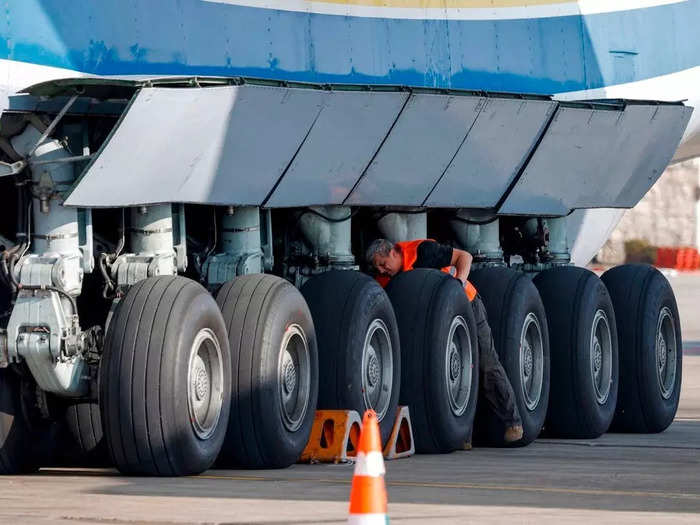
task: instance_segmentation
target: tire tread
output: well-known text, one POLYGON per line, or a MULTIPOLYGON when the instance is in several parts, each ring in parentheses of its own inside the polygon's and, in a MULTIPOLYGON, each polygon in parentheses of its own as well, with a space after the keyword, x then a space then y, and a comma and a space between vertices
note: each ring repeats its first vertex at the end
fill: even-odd
MULTIPOLYGON (((213 300, 209 307, 206 299, 194 317, 190 317, 183 303, 208 297, 204 289, 194 281, 178 276, 159 276, 140 281, 131 288, 115 312, 105 342, 105 351, 100 373, 101 410, 102 423, 110 455, 121 472, 127 474, 178 475, 201 471, 211 454, 209 447, 223 439, 223 430, 217 430, 213 437, 200 443, 193 436, 185 442, 190 433, 182 434, 180 427, 182 418, 175 413, 175 400, 184 393, 174 391, 183 371, 181 361, 189 350, 180 346, 181 333, 191 334, 195 327, 204 325, 218 332, 221 340, 224 326, 213 300), (193 319, 189 329, 181 328, 182 319, 193 319), (186 444, 189 456, 183 451, 186 444)), ((228 370, 228 345, 226 341, 218 341, 222 346, 222 366, 228 370)), ((221 417, 227 418, 228 413, 226 409, 221 417)), ((229 394, 224 384, 225 398, 229 394)))
POLYGON ((410 406, 416 451, 420 453, 444 453, 460 448, 470 440, 478 392, 478 344, 476 340, 476 326, 473 311, 461 288, 454 279, 437 270, 417 269, 400 274, 389 283, 387 291, 395 310, 402 344, 402 375, 400 404, 410 406), (469 335, 473 353, 472 387, 468 408, 462 416, 455 417, 443 396, 444 362, 435 363, 435 359, 444 355, 442 332, 435 332, 442 329, 443 317, 447 311, 464 316, 469 328, 469 335))
POLYGON ((551 367, 551 394, 545 425, 547 436, 587 439, 598 437, 609 429, 616 403, 619 375, 615 313, 607 289, 594 273, 580 267, 566 266, 544 271, 534 278, 534 282, 540 293, 548 318, 551 367), (582 339, 589 327, 583 324, 587 313, 583 309, 586 300, 595 302, 597 308, 603 308, 608 318, 612 347, 613 384, 606 404, 601 408, 594 397, 593 386, 581 383, 589 366, 588 343, 582 339))
POLYGON ((602 278, 609 290, 617 312, 618 335, 621 365, 619 401, 612 427, 615 431, 645 433, 654 433, 664 431, 672 421, 678 405, 682 372, 681 330, 678 311, 673 291, 667 279, 654 267, 644 264, 627 264, 607 270, 602 278), (677 340, 677 376, 675 390, 670 402, 661 399, 657 391, 656 377, 650 378, 650 358, 644 353, 650 350, 648 346, 655 342, 658 311, 650 308, 658 297, 662 297, 662 305, 669 306, 673 314, 677 340))
MULTIPOLYGON (((281 443, 272 443, 266 417, 271 417, 270 407, 265 404, 270 401, 263 390, 266 386, 261 380, 262 367, 266 365, 264 352, 271 351, 265 346, 269 331, 268 323, 275 321, 277 303, 283 299, 289 288, 299 294, 288 282, 276 276, 261 274, 250 274, 236 278, 223 285, 217 296, 217 303, 222 312, 227 329, 232 355, 232 373, 234 388, 232 399, 231 413, 224 446, 217 461, 218 466, 231 467, 275 468, 287 466, 298 458, 301 450, 292 450, 281 443), (296 456, 290 459, 290 453, 296 456)), ((300 433, 310 429, 313 417, 313 410, 309 410, 300 433)), ((304 446, 308 438, 308 432, 304 437, 304 446)), ((311 339, 310 344, 315 344, 315 339, 311 339)), ((304 300, 299 296, 295 301, 304 300)), ((315 375, 312 381, 318 381, 315 375)), ((296 433, 294 440, 300 437, 296 433)))

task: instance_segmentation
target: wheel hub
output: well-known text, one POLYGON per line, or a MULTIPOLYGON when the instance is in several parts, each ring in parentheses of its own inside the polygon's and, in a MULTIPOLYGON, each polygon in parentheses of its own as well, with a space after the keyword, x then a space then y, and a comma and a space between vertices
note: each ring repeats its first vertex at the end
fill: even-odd
POLYGON ((533 352, 531 346, 526 342, 523 347, 522 351, 524 360, 524 375, 527 380, 531 377, 533 368, 533 352))
POLYGON ((381 372, 378 358, 376 352, 372 346, 368 347, 368 353, 367 378, 369 387, 373 389, 380 383, 381 379, 381 372))
POLYGON ((461 362, 461 358, 458 350, 456 345, 452 342, 450 346, 450 380, 453 382, 459 378, 462 366, 461 362))
POLYGON ((594 316, 589 347, 590 355, 590 363, 591 377, 597 402, 599 405, 603 405, 608 401, 613 381, 613 354, 612 337, 609 323, 607 315, 604 310, 598 309, 594 316))
POLYGON ((534 312, 529 312, 523 322, 520 338, 519 358, 520 378, 520 387, 527 410, 533 411, 538 407, 541 398, 544 373, 544 351, 542 334, 539 319, 534 312))
POLYGON ((187 397, 190 423, 196 435, 203 440, 209 438, 217 427, 222 407, 224 383, 223 372, 223 360, 220 345, 213 331, 207 327, 198 332, 193 341, 190 354, 187 379, 188 389, 187 397))
POLYGON ((663 338, 662 334, 659 334, 658 345, 659 350, 658 355, 658 366, 660 371, 663 372, 666 366, 667 360, 668 359, 667 352, 668 352, 665 339, 663 338))
POLYGON ((677 362, 677 348, 678 342, 676 337, 675 322, 674 316, 669 307, 664 306, 661 310, 657 324, 656 338, 657 376, 662 397, 665 399, 670 399, 676 388, 677 362))
POLYGON ((602 349, 599 341, 597 337, 595 337, 594 340, 593 353, 594 351, 593 363, 594 373, 597 377, 599 375, 602 363, 602 349))
POLYGON ((297 382, 297 370, 292 358, 291 357, 288 352, 285 351, 285 355, 283 369, 283 387, 286 394, 291 394, 294 390, 296 386, 297 382))
POLYGON ((367 409, 372 409, 376 412, 378 421, 382 421, 389 409, 393 380, 393 365, 392 346, 388 329, 383 321, 378 318, 372 321, 367 328, 363 348, 361 370, 361 385, 364 403, 367 409))
POLYGON ((194 389, 197 401, 201 401, 207 398, 209 393, 209 376, 206 370, 206 368, 201 358, 197 355, 196 360, 194 378, 195 382, 194 389))
POLYGON ((291 432, 296 431, 302 424, 309 404, 310 386, 310 358, 308 344, 304 331, 298 324, 292 324, 286 328, 280 346, 278 366, 278 388, 282 419, 284 426, 291 432))
POLYGON ((468 326, 463 317, 457 315, 452 321, 448 335, 447 344, 445 348, 444 375, 445 384, 448 394, 449 405, 454 415, 461 416, 468 407, 471 391, 472 369, 472 350, 468 326))

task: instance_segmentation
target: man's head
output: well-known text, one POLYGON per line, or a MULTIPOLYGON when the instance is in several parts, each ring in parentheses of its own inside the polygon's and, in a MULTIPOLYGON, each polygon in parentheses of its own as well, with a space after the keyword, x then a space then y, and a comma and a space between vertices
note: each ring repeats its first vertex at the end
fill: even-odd
POLYGON ((375 269, 378 274, 392 277, 401 271, 403 260, 403 256, 400 250, 392 243, 385 239, 377 239, 371 243, 366 252, 366 259, 369 265, 375 269))

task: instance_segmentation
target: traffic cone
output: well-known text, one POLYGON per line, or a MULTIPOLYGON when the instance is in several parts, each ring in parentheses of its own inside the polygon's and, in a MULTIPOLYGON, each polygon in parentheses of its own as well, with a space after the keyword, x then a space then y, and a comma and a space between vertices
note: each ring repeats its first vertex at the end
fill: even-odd
POLYGON ((384 480, 385 469, 384 464, 381 439, 376 413, 372 410, 367 410, 364 415, 362 428, 357 453, 351 490, 348 525, 384 525, 389 523, 387 516, 387 495, 384 480))

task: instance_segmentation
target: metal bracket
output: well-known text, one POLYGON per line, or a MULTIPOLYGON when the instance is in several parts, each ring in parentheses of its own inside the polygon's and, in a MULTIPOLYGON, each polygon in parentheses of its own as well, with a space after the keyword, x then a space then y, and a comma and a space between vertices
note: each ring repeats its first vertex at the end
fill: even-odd
POLYGON ((56 190, 56 185, 52 177, 48 172, 45 171, 40 174, 38 183, 35 183, 35 193, 41 198, 48 198, 54 194, 56 190))
POLYGON ((86 394, 89 384, 86 380, 86 363, 81 353, 81 332, 77 316, 68 312, 61 296, 55 291, 47 289, 33 290, 24 289, 19 292, 7 329, 8 357, 11 362, 25 361, 40 389, 60 395, 79 396, 86 394))
POLYGON ((266 209, 262 210, 261 217, 264 223, 264 227, 262 230, 263 235, 262 246, 261 246, 263 253, 263 265, 265 270, 270 271, 272 270, 274 265, 273 246, 272 221, 271 209, 266 209))
POLYGON ((222 228, 221 232, 238 233, 253 232, 260 231, 260 228, 257 226, 253 227, 239 228, 222 228))
POLYGON ((69 100, 66 104, 61 110, 42 134, 39 139, 33 147, 26 156, 27 158, 31 158, 36 150, 49 136, 58 124, 63 117, 74 103, 80 95, 74 94, 69 100))
POLYGON ((11 163, 0 162, 0 177, 7 176, 17 175, 26 167, 27 163, 22 160, 16 162, 9 164, 11 163))
POLYGON ((30 165, 35 166, 53 164, 72 163, 90 160, 95 156, 89 154, 87 155, 75 156, 59 158, 55 159, 51 159, 36 161, 32 161, 30 165))
POLYGON ((4 250, 7 250, 11 248, 15 245, 15 243, 6 238, 1 235, 0 236, 0 252, 4 250))
POLYGON ((79 233, 67 233, 65 234, 46 234, 48 235, 40 234, 31 234, 31 237, 37 239, 41 239, 49 241, 55 240, 76 238, 79 237, 79 233))
POLYGON ((8 348, 7 333, 5 329, 0 329, 0 368, 7 368, 9 365, 9 355, 8 348))
POLYGON ((176 256, 176 265, 179 272, 185 272, 187 268, 186 230, 185 217, 185 211, 184 204, 174 204, 172 207, 172 219, 173 246, 176 256))
POLYGON ((130 286, 149 277, 161 275, 173 275, 177 273, 174 259, 172 253, 161 255, 143 255, 125 254, 118 257, 116 261, 112 264, 110 271, 118 286, 130 286))
POLYGON ((149 235, 154 235, 164 233, 172 233, 174 229, 169 227, 167 228, 156 228, 150 229, 130 228, 128 229, 130 232, 148 236, 149 235))
POLYGON ((78 222, 79 248, 83 256, 82 264, 84 273, 88 274, 93 272, 95 264, 93 249, 93 235, 92 214, 92 210, 82 208, 78 210, 78 222))

